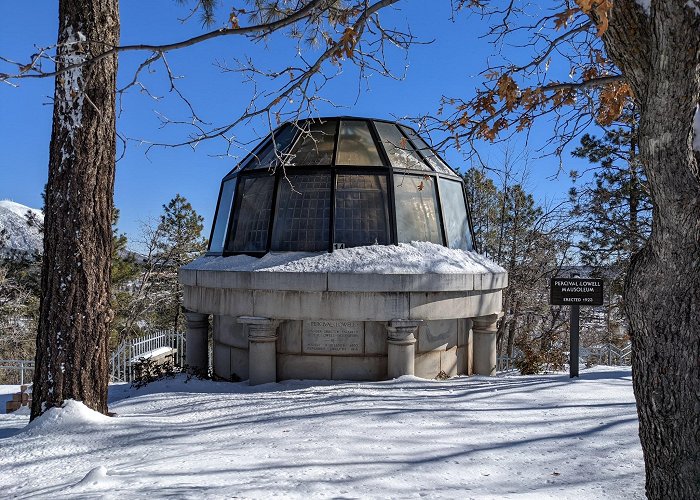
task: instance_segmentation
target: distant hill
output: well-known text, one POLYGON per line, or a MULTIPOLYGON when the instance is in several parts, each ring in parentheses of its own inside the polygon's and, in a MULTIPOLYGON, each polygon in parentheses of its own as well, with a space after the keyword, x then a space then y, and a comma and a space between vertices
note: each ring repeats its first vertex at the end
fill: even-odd
POLYGON ((26 254, 41 253, 43 249, 43 238, 41 230, 44 219, 42 211, 8 200, 0 200, 0 255, 8 255, 13 253, 26 254))

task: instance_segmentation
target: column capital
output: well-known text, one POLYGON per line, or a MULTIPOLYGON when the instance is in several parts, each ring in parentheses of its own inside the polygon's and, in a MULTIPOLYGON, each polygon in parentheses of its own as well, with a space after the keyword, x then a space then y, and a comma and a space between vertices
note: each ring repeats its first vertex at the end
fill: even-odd
POLYGON ((487 333, 494 333, 496 330, 496 323, 500 316, 497 314, 493 314, 489 315, 471 318, 473 322, 473 326, 472 327, 473 331, 477 331, 487 333))
POLYGON ((415 333, 417 329, 424 320, 413 320, 395 319, 390 321, 387 326, 388 336, 387 341, 392 344, 399 345, 410 345, 416 343, 415 333))
POLYGON ((248 325, 248 340, 251 342, 274 342, 277 338, 277 328, 281 321, 281 320, 262 317, 250 316, 242 316, 237 318, 237 323, 248 325))
POLYGON ((192 328, 201 328, 208 325, 209 314, 201 313, 182 308, 183 315, 185 316, 188 326, 192 328))

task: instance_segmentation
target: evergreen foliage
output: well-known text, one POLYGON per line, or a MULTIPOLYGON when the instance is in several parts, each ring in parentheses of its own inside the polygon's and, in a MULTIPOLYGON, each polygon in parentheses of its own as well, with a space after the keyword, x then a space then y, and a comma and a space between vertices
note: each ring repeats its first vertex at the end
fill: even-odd
POLYGON ((113 212, 112 226, 113 230, 113 241, 111 275, 112 306, 114 313, 114 317, 111 327, 111 347, 115 346, 124 338, 120 335, 127 319, 132 303, 132 293, 133 283, 140 273, 140 269, 133 253, 127 250, 128 240, 126 235, 118 232, 117 225, 119 218, 119 210, 115 208, 113 212))
POLYGON ((566 324, 560 307, 550 307, 547 289, 550 278, 557 274, 569 245, 570 228, 561 223, 561 210, 547 210, 536 203, 532 195, 520 184, 510 184, 507 180, 500 189, 482 171, 472 168, 463 175, 472 210, 477 250, 489 256, 508 271, 510 285, 503 292, 503 316, 498 322, 497 343, 498 355, 512 357, 517 346, 521 357, 530 352, 540 360, 559 359, 561 351, 565 346, 566 324))
POLYGON ((131 276, 124 294, 125 301, 117 312, 114 328, 119 341, 151 331, 161 329, 178 331, 183 328, 182 315, 180 308, 182 291, 179 284, 177 274, 179 267, 192 261, 206 250, 206 240, 202 237, 203 221, 185 198, 178 194, 167 205, 163 205, 163 212, 157 222, 143 223, 141 243, 145 248, 145 254, 137 265, 138 272, 136 276, 131 276))
MULTIPOLYGON (((618 275, 623 275, 629 264, 631 256, 641 248, 648 238, 651 230, 652 201, 649 192, 646 177, 639 159, 638 144, 637 115, 628 110, 614 129, 610 129, 601 137, 585 134, 581 140, 581 145, 572 152, 572 156, 588 159, 593 166, 593 181, 580 189, 572 188, 570 193, 574 206, 573 214, 580 218, 580 232, 583 237, 579 244, 582 263, 596 268, 613 267, 618 270, 618 275)), ((573 171, 572 176, 576 179, 579 175, 573 171)))
POLYGON ((180 331, 182 315, 181 308, 182 290, 177 277, 178 268, 190 262, 205 252, 207 247, 207 242, 201 235, 203 228, 203 218, 197 214, 188 201, 179 194, 177 194, 167 205, 163 205, 164 211, 160 218, 160 222, 157 231, 159 237, 156 243, 156 255, 161 267, 161 273, 166 278, 164 291, 170 295, 170 300, 164 301, 158 310, 159 320, 163 327, 176 331, 180 331))
MULTIPOLYGON (((592 181, 579 187, 573 186, 569 193, 573 205, 572 215, 577 221, 580 238, 577 242, 581 263, 591 267, 591 273, 609 281, 608 296, 605 303, 609 329, 616 331, 615 335, 599 340, 619 344, 625 341, 624 334, 628 327, 618 328, 627 323, 623 310, 623 287, 632 256, 643 247, 651 233, 653 203, 649 192, 647 180, 639 158, 638 143, 638 114, 628 109, 616 124, 600 137, 587 134, 582 137, 580 146, 571 153, 575 157, 589 159, 593 173, 592 181)), ((575 183, 579 180, 579 173, 571 172, 575 183)))

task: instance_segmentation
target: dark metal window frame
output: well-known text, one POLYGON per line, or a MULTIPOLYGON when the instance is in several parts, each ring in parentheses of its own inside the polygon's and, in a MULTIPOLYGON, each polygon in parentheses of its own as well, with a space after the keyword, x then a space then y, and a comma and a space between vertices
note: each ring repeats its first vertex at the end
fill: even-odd
POLYGON ((221 255, 225 256, 244 254, 255 256, 262 256, 269 252, 272 246, 273 228, 277 213, 278 197, 280 182, 288 182, 285 175, 307 174, 331 171, 329 238, 328 252, 333 252, 335 241, 335 224, 336 186, 338 174, 357 175, 380 175, 386 178, 387 207, 384 207, 388 225, 388 241, 392 244, 398 244, 395 189, 394 190, 395 174, 429 178, 434 184, 438 221, 443 245, 448 245, 444 215, 438 178, 462 183, 462 191, 467 213, 472 249, 475 241, 472 220, 471 208, 462 177, 456 172, 429 145, 429 150, 453 172, 453 174, 436 171, 429 162, 426 155, 411 139, 402 127, 410 127, 387 120, 340 116, 305 120, 309 124, 335 121, 335 133, 331 165, 290 165, 278 166, 273 174, 265 169, 246 168, 251 159, 268 145, 274 135, 278 134, 284 126, 297 127, 295 135, 284 150, 291 151, 303 135, 302 129, 294 124, 282 124, 270 134, 232 170, 222 179, 210 236, 210 245, 223 192, 223 184, 234 177, 238 177, 227 228, 224 237, 223 252, 209 252, 208 255, 221 255), (246 252, 226 250, 237 228, 242 197, 240 192, 248 176, 255 177, 274 177, 274 181, 266 246, 265 251, 246 252), (384 165, 380 166, 336 165, 341 121, 363 122, 367 124, 375 147, 384 165), (394 126, 418 155, 429 170, 423 171, 393 167, 374 122, 383 122, 394 126))

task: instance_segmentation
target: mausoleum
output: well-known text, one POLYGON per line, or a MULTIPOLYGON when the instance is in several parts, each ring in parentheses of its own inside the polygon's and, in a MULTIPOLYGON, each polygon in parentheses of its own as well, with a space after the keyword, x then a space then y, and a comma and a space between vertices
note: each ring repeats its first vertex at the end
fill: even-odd
POLYGON ((468 204, 461 178, 412 128, 389 121, 346 117, 291 122, 280 126, 222 180, 208 253, 180 270, 187 322, 186 363, 195 368, 212 367, 216 376, 258 384, 288 379, 379 380, 407 374, 427 378, 474 373, 492 375, 496 368, 496 322, 508 276, 503 269, 474 251, 468 204), (211 361, 209 357, 210 316, 211 320, 211 361))

